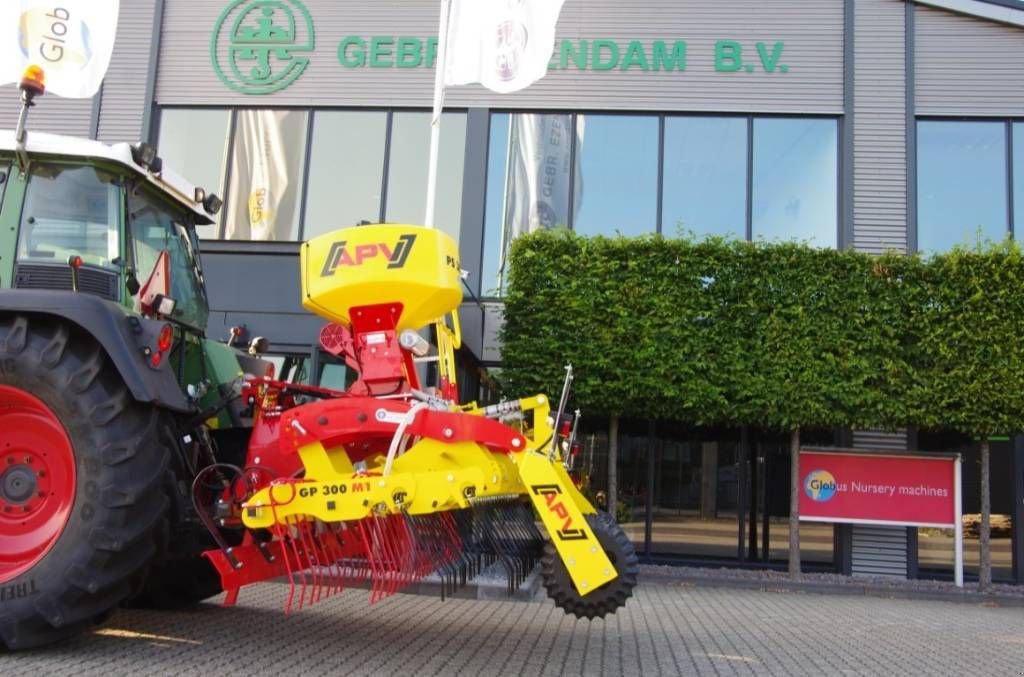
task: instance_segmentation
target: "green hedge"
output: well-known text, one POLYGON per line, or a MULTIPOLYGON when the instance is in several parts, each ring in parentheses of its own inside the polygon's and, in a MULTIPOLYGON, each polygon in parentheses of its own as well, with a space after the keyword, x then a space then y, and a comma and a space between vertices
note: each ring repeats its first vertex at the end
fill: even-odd
POLYGON ((517 239, 512 248, 503 337, 503 381, 509 393, 558 392, 566 362, 576 366, 576 403, 589 413, 687 422, 696 425, 749 425, 790 430, 799 427, 843 426, 861 428, 950 427, 974 434, 1007 434, 1023 429, 1024 396, 1024 262, 1015 244, 956 251, 924 261, 915 256, 879 256, 798 245, 660 238, 585 238, 566 231, 544 231, 517 239))

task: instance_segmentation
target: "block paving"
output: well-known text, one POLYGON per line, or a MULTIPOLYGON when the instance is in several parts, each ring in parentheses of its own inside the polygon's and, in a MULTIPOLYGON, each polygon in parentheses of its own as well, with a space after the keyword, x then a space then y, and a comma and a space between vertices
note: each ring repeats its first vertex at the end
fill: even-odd
POLYGON ((244 589, 238 607, 225 609, 212 602, 188 611, 119 610, 106 624, 63 644, 29 652, 0 654, 0 675, 11 677, 114 675, 413 675, 421 677, 432 675, 886 675, 1024 675, 1024 608, 846 595, 698 587, 678 582, 642 582, 630 603, 611 618, 590 622, 566 616, 549 601, 470 600, 400 594, 369 607, 366 590, 350 590, 285 617, 281 610, 288 586, 275 582, 244 589))

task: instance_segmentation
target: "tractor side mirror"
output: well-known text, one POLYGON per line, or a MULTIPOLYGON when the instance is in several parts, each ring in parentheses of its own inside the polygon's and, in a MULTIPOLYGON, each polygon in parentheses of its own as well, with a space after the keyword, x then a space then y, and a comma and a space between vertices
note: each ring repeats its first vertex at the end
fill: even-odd
POLYGON ((135 275, 134 271, 127 271, 125 284, 130 296, 136 296, 141 288, 141 285, 135 275))

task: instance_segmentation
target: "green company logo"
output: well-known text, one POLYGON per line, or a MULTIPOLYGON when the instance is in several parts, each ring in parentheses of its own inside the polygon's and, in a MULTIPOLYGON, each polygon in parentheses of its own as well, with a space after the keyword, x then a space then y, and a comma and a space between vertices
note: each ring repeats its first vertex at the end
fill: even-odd
POLYGON ((309 57, 294 55, 314 50, 314 24, 307 8, 297 0, 235 0, 224 9, 215 25, 210 44, 211 61, 218 76, 228 87, 243 94, 269 94, 282 90, 297 79, 309 64, 309 57))

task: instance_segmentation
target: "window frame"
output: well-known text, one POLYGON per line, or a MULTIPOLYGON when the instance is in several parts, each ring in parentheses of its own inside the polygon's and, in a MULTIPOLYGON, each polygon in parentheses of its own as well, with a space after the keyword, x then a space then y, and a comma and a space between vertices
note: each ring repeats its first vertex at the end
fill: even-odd
MULTIPOLYGON (((677 112, 615 111, 592 109, 573 110, 488 108, 487 138, 478 141, 486 144, 488 151, 487 167, 490 166, 490 142, 494 116, 520 114, 561 114, 571 116, 571 139, 576 139, 578 115, 612 115, 622 117, 656 117, 658 121, 658 157, 656 199, 656 235, 665 237, 664 210, 665 135, 666 121, 673 118, 725 118, 746 120, 746 134, 745 241, 752 241, 753 219, 754 121, 763 119, 823 120, 832 122, 835 126, 836 160, 835 174, 836 186, 836 211, 835 236, 836 248, 847 246, 847 226, 844 222, 843 145, 843 116, 836 114, 794 114, 715 112, 677 112)), ((499 301, 504 297, 487 294, 482 279, 488 249, 487 196, 485 198, 480 227, 483 231, 479 264, 476 269, 474 290, 481 300, 499 301)), ((569 206, 575 205, 576 144, 573 143, 570 157, 569 206)), ((569 209, 569 229, 575 230, 573 208, 569 209)), ((490 178, 485 176, 485 185, 490 178)))
MULTIPOLYGON (((116 223, 106 223, 108 233, 115 232, 117 240, 116 245, 117 255, 105 264, 94 264, 88 260, 89 253, 79 251, 86 265, 93 266, 111 272, 119 272, 118 258, 124 259, 126 248, 124 221, 125 180, 119 168, 110 166, 109 163, 90 163, 84 160, 68 158, 48 158, 32 164, 22 178, 24 186, 17 222, 17 231, 14 244, 13 258, 16 263, 60 263, 59 259, 42 259, 21 256, 21 248, 32 229, 28 228, 26 210, 30 209, 36 175, 35 173, 39 166, 61 167, 65 170, 91 169, 94 173, 105 172, 113 177, 106 192, 108 199, 113 198, 118 201, 118 209, 114 216, 116 223)), ((7 182, 11 178, 9 172, 7 182)))
MULTIPOLYGON (((194 216, 187 210, 173 202, 144 181, 131 181, 124 192, 126 225, 123 245, 129 253, 131 267, 139 283, 143 283, 151 271, 139 269, 138 248, 140 243, 149 245, 143 237, 136 232, 133 202, 143 202, 171 217, 173 226, 182 227, 187 240, 187 246, 184 250, 191 260, 186 276, 193 298, 189 299, 179 298, 171 291, 178 304, 170 318, 175 322, 205 334, 209 322, 210 306, 202 264, 194 216), (186 312, 196 312, 197 325, 185 317, 186 312), (198 306, 188 309, 185 304, 191 305, 194 301, 198 306)), ((182 269, 176 266, 174 252, 167 250, 169 258, 168 262, 172 281, 182 269)), ((162 223, 165 229, 168 224, 162 223)))
MULTIPOLYGON (((306 213, 314 127, 318 113, 373 112, 382 112, 386 114, 386 121, 384 145, 384 164, 381 179, 381 199, 377 219, 380 224, 386 221, 388 197, 388 181, 392 149, 392 135, 395 113, 420 113, 431 114, 431 109, 423 107, 351 106, 248 106, 186 105, 175 104, 159 106, 157 110, 157 123, 150 134, 152 143, 158 143, 161 127, 161 117, 165 111, 178 110, 223 110, 228 112, 227 138, 221 173, 221 179, 224 193, 221 214, 227 214, 232 176, 231 166, 235 148, 239 111, 250 110, 276 110, 302 112, 307 115, 304 153, 300 169, 300 187, 296 240, 279 240, 278 243, 303 243, 306 239, 306 213)), ((224 218, 218 220, 217 234, 215 238, 200 238, 204 242, 264 242, 257 240, 224 240, 226 226, 224 218)), ((465 107, 446 107, 443 115, 458 114, 468 116, 470 110, 465 107)), ((464 143, 468 146, 473 140, 467 136, 464 143)), ((461 232, 461 223, 457 226, 461 232)))
MULTIPOLYGON (((1024 116, 995 116, 991 117, 936 115, 918 115, 914 117, 913 140, 913 147, 907 147, 908 165, 913 167, 912 174, 908 183, 908 201, 912 206, 911 216, 908 220, 908 249, 913 253, 920 253, 920 214, 919 193, 920 169, 920 141, 919 126, 921 122, 997 123, 1003 123, 1005 147, 1004 172, 1006 196, 1007 224, 1006 234, 1013 240, 1017 240, 1015 219, 1014 172, 1014 125, 1024 125, 1024 116)), ((1024 154, 1022 154, 1022 164, 1024 164, 1024 154)), ((1024 166, 1018 170, 1024 172, 1024 166)))

